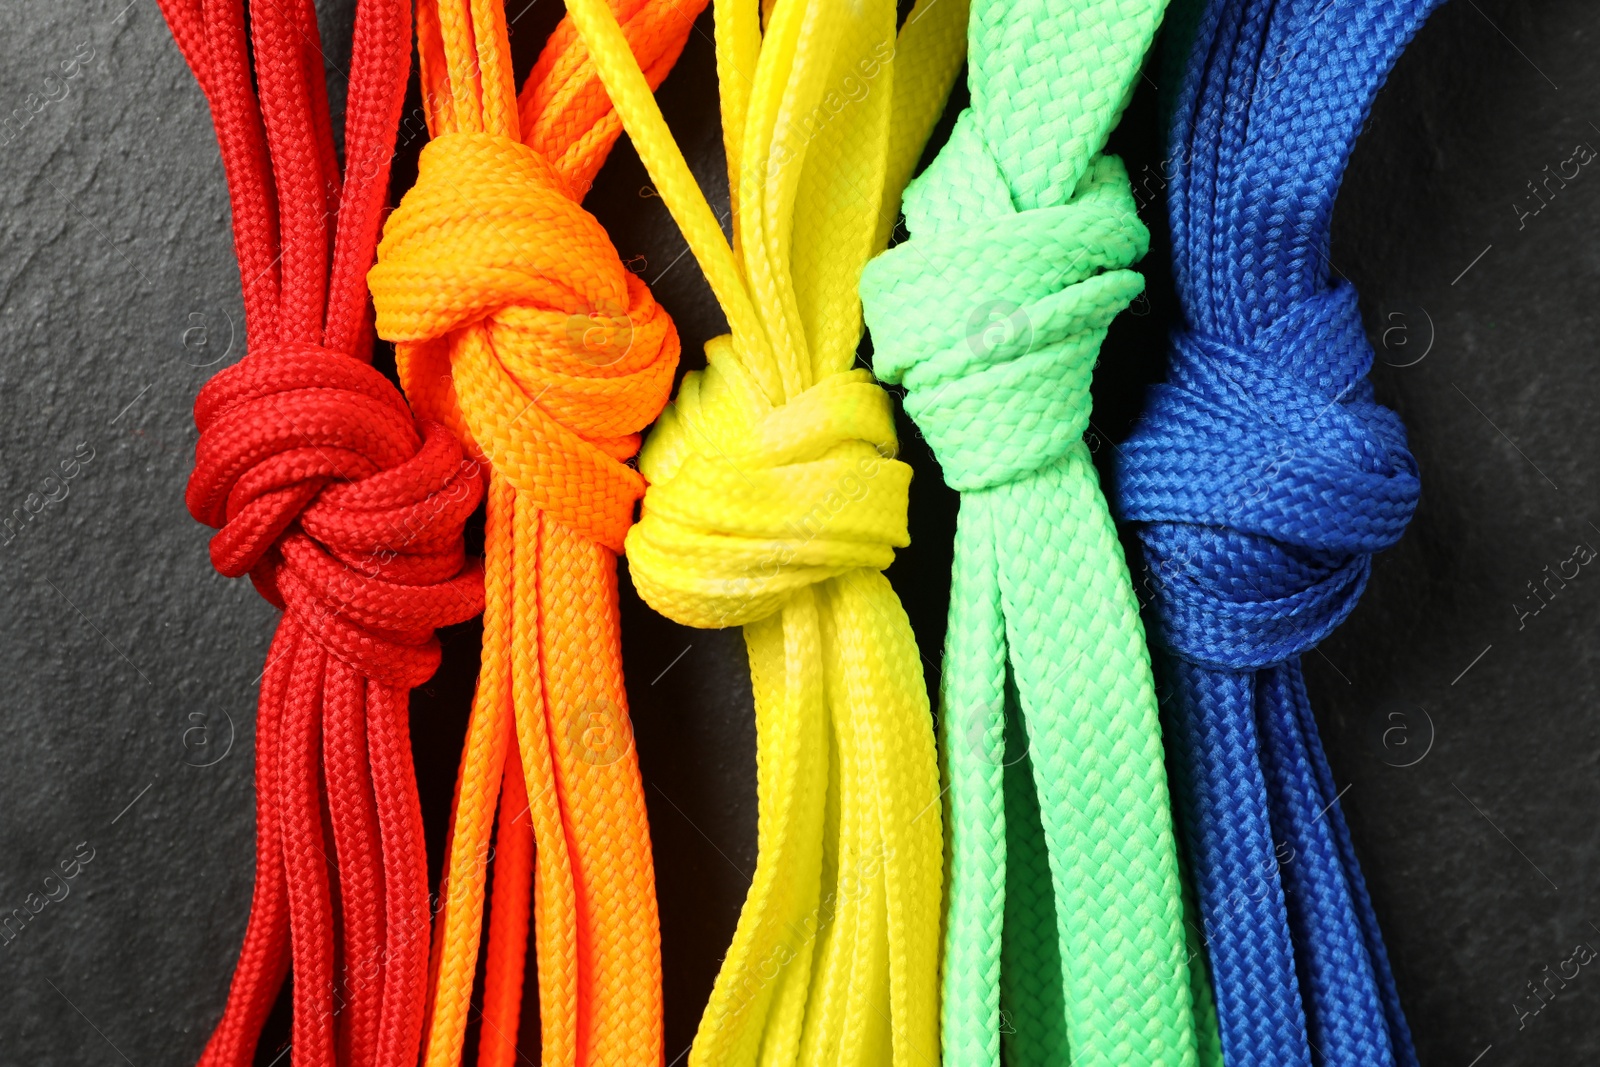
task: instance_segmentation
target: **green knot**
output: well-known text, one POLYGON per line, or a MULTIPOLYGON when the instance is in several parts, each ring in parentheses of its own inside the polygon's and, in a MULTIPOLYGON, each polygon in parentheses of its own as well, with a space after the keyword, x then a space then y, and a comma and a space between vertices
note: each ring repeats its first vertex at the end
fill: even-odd
POLYGON ((1143 290, 1143 276, 1130 269, 1148 250, 1148 230, 1139 220, 1125 168, 1116 156, 1097 155, 1065 204, 1017 212, 1007 183, 968 110, 959 117, 949 143, 906 193, 903 206, 912 237, 868 264, 861 285, 865 317, 872 334, 876 376, 906 388, 905 407, 939 460, 947 484, 961 492, 1006 484, 1058 461, 1081 439, 1089 421, 1091 373, 1110 321, 1143 290))

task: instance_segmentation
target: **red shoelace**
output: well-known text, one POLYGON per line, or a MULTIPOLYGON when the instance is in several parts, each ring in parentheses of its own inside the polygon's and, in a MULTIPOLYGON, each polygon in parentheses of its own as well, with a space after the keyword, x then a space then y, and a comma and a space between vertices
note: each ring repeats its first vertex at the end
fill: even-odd
POLYGON ((251 353, 206 384, 194 408, 200 436, 186 502, 197 519, 216 528, 211 559, 222 574, 249 575, 263 596, 283 611, 261 682, 256 744, 257 822, 256 879, 248 926, 224 1014, 200 1062, 207 1067, 246 1067, 287 971, 293 970, 292 1063, 297 1067, 416 1063, 426 994, 430 914, 423 831, 409 742, 408 691, 433 675, 441 656, 434 628, 472 618, 483 609, 482 564, 465 558, 461 529, 483 495, 483 475, 444 426, 414 419, 399 391, 370 365, 372 335, 365 277, 374 255, 411 51, 408 0, 359 0, 350 59, 343 173, 335 153, 315 10, 311 0, 271 0, 245 8, 242 0, 159 0, 172 32, 210 103, 230 193, 251 353))

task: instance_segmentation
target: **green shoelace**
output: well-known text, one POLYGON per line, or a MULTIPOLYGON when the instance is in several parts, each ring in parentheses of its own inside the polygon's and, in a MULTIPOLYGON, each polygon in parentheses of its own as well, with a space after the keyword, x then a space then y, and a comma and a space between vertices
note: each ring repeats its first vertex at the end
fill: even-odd
POLYGON ((975 0, 968 31, 971 105, 959 118, 948 144, 905 194, 904 211, 912 238, 869 264, 861 286, 879 377, 906 387, 905 404, 941 463, 946 482, 961 493, 939 725, 950 829, 941 1027, 946 1065, 964 1067, 1008 1065, 1220 1064, 1215 1019, 1198 947, 1188 942, 1150 661, 1129 574, 1083 435, 1090 417, 1090 376, 1109 323, 1144 287, 1131 268, 1148 247, 1120 160, 1100 154, 1128 99, 1166 0, 975 0))

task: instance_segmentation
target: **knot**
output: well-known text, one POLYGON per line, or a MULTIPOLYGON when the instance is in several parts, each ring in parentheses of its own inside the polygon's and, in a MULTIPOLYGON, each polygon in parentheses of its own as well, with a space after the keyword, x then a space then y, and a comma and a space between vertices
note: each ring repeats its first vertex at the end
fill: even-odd
POLYGON ((651 484, 640 519, 626 538, 630 573, 643 599, 658 611, 686 625, 712 629, 757 621, 777 611, 794 591, 861 567, 882 570, 893 560, 893 548, 908 545, 907 514, 910 467, 893 458, 897 445, 889 397, 864 369, 829 376, 780 407, 766 409, 736 371, 728 336, 708 343, 708 369, 687 375, 673 404, 664 411, 641 455, 641 467, 651 484))
POLYGON ((395 386, 367 364, 313 344, 273 344, 218 373, 200 392, 194 411, 200 437, 185 499, 195 519, 218 529, 209 546, 214 567, 229 578, 249 573, 264 597, 294 617, 327 651, 371 679, 399 687, 414 688, 433 674, 440 656, 435 628, 465 620, 483 610, 481 565, 467 565, 461 531, 483 494, 481 474, 446 428, 435 422, 416 423, 395 386))
POLYGON ((1254 670, 1284 661, 1313 647, 1350 613, 1367 580, 1371 554, 1397 543, 1416 506, 1421 484, 1398 415, 1376 403, 1367 374, 1373 360, 1352 286, 1342 284, 1303 301, 1242 345, 1192 333, 1177 334, 1168 383, 1154 387, 1142 422, 1117 455, 1117 496, 1123 518, 1147 524, 1139 530, 1166 640, 1180 656, 1215 669, 1254 670))
POLYGON ((582 536, 620 552, 645 480, 625 462, 639 449, 639 431, 653 420, 669 396, 680 347, 674 325, 641 280, 623 267, 603 227, 577 204, 571 187, 540 153, 508 138, 485 134, 447 134, 427 144, 420 157, 418 180, 389 219, 369 278, 380 337, 401 343, 401 380, 418 411, 445 422, 536 506, 582 536))
POLYGON ((1089 422, 1091 373, 1110 322, 1143 289, 1143 277, 1128 268, 1146 252, 1149 233, 1138 220, 1125 169, 1116 157, 1098 156, 1065 204, 1016 212, 1005 178, 963 113, 947 147, 906 193, 906 215, 914 238, 879 257, 866 267, 861 288, 866 320, 872 332, 876 374, 907 389, 903 404, 937 457, 949 486, 966 492, 1008 483, 1055 463, 1080 442, 1089 422))

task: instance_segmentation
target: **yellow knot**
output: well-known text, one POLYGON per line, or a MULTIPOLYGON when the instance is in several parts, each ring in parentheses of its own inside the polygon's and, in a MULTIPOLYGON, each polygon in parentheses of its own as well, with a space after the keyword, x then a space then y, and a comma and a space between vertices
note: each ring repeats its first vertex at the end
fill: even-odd
POLYGON ((639 436, 669 396, 680 347, 675 327, 641 280, 623 267, 603 227, 575 201, 574 191, 541 153, 509 138, 491 134, 453 132, 431 141, 420 156, 418 180, 389 219, 369 279, 380 336, 396 342, 402 384, 417 411, 448 424, 510 484, 567 527, 613 551, 619 551, 645 480, 625 462, 638 450, 639 436))
POLYGON ((664 411, 640 456, 640 469, 650 484, 640 520, 628 534, 626 547, 632 578, 643 599, 659 612, 687 626, 714 628, 750 623, 775 613, 794 591, 858 568, 884 569, 892 561, 894 548, 908 546, 907 511, 911 469, 894 458, 897 444, 889 398, 864 369, 829 376, 780 407, 766 406, 740 377, 729 336, 707 343, 708 369, 687 375, 673 404, 664 411))

